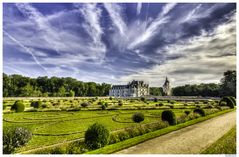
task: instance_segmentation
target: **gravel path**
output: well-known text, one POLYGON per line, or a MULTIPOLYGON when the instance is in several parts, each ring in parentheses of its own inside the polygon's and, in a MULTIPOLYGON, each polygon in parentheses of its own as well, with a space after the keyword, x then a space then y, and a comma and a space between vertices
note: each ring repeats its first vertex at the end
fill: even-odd
POLYGON ((236 111, 233 111, 200 123, 184 128, 167 134, 150 140, 129 148, 123 150, 115 153, 118 154, 198 154, 204 150, 217 140, 226 133, 233 127, 236 125, 236 111))

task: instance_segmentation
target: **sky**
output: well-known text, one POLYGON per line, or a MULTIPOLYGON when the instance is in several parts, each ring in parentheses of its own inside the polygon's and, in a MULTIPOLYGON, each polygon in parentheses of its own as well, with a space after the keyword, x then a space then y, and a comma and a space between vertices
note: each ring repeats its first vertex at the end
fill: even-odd
POLYGON ((67 77, 72 77, 82 81, 88 82, 92 81, 98 83, 125 84, 134 79, 139 80, 143 80, 151 86, 162 86, 167 75, 173 87, 188 84, 211 83, 219 83, 224 71, 236 69, 236 3, 136 3, 3 3, 3 71, 7 74, 19 74, 30 77, 48 76, 67 77))

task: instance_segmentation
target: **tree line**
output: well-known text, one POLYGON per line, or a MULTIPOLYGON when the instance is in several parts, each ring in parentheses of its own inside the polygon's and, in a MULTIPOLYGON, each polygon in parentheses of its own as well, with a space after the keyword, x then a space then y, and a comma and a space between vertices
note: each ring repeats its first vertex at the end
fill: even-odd
POLYGON ((3 76, 3 96, 6 97, 48 97, 46 96, 53 97, 65 97, 70 96, 68 97, 77 96, 107 96, 112 85, 104 83, 100 84, 93 82, 82 82, 70 77, 63 78, 53 77, 49 78, 45 76, 45 77, 32 78, 14 74, 12 75, 8 75, 4 73, 3 76))
MULTIPOLYGON (((107 96, 112 85, 104 83, 100 84, 92 82, 82 82, 70 77, 63 78, 53 77, 49 78, 45 76, 45 77, 32 78, 14 74, 15 75, 8 75, 3 72, 3 96, 6 97, 48 97, 46 96, 53 97, 61 97, 70 96, 68 97, 77 96, 107 96)), ((225 71, 223 77, 219 84, 212 83, 195 85, 188 85, 180 86, 172 88, 172 94, 175 96, 206 96, 215 97, 228 96, 232 96, 236 97, 236 71, 225 71)), ((150 87, 150 95, 159 96, 163 95, 162 87, 150 87)))
MULTIPOLYGON (((220 83, 218 84, 214 83, 210 83, 204 84, 206 83, 190 85, 188 84, 181 86, 179 86, 172 88, 172 95, 175 96, 200 96, 217 97, 228 96, 232 96, 236 97, 236 71, 229 71, 231 70, 224 72, 223 78, 222 78, 220 83)), ((158 96, 162 96, 164 95, 162 87, 151 87, 150 90, 150 95, 158 96)))

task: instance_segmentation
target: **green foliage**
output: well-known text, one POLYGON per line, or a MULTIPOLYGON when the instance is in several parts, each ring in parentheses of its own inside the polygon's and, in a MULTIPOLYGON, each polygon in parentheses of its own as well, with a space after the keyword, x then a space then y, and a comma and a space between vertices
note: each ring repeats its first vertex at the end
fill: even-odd
POLYGON ((209 96, 214 97, 219 96, 220 85, 219 84, 211 83, 207 84, 201 83, 203 84, 195 85, 197 84, 192 85, 186 84, 188 85, 180 86, 176 87, 172 89, 172 92, 174 96, 209 96))
POLYGON ((163 121, 167 121, 169 124, 170 125, 175 125, 176 123, 176 117, 173 111, 171 110, 166 110, 162 112, 162 116, 161 116, 163 121))
POLYGON ((113 100, 113 99, 110 95, 109 100, 113 100))
POLYGON ((140 100, 144 102, 146 101, 145 97, 141 97, 140 100))
POLYGON ((49 97, 56 96, 54 97, 69 96, 104 96, 108 95, 109 90, 111 87, 111 85, 105 83, 99 84, 92 82, 83 82, 69 77, 65 78, 51 77, 52 78, 44 77, 32 78, 26 77, 19 75, 9 75, 3 74, 3 96, 6 97, 16 97, 20 96, 25 97, 25 96, 30 97, 44 97, 51 96, 49 97))
POLYGON ((188 110, 183 112, 187 115, 191 114, 190 113, 190 111, 189 112, 188 110))
POLYGON ((83 107, 86 107, 90 105, 90 103, 86 102, 85 102, 81 103, 82 108, 83 107))
POLYGON ((230 107, 231 108, 235 108, 233 107, 237 104, 233 103, 236 102, 230 97, 224 97, 220 100, 219 105, 219 106, 223 106, 223 101, 225 103, 226 101, 226 105, 230 107))
POLYGON ((155 102, 158 102, 158 99, 156 98, 155 97, 153 101, 155 102))
POLYGON ((23 112, 25 109, 25 104, 24 106, 23 102, 18 100, 19 101, 15 101, 15 103, 11 106, 11 110, 17 112, 23 112))
POLYGON ((102 106, 101 104, 101 109, 103 110, 107 110, 105 109, 107 108, 105 104, 103 104, 102 106))
POLYGON ((233 71, 229 70, 225 72, 224 71, 224 76, 221 80, 220 92, 220 96, 232 96, 236 97, 236 71, 233 71))
POLYGON ((123 102, 121 101, 119 101, 118 104, 119 106, 123 106, 123 102))
POLYGON ((200 114, 201 116, 205 116, 206 115, 204 110, 201 108, 196 108, 196 110, 195 108, 193 112, 196 113, 200 114))
POLYGON ((75 92, 72 90, 70 90, 69 93, 69 97, 74 97, 75 96, 75 92))
POLYGON ((98 105, 102 105, 101 106, 104 104, 102 103, 104 102, 100 101, 99 100, 98 105))
POLYGON ((38 108, 40 108, 42 104, 42 102, 40 101, 34 101, 31 103, 31 107, 38 108))
POLYGON ((150 95, 155 96, 162 96, 163 91, 162 87, 150 87, 149 89, 150 95))
POLYGON ((136 112, 138 113, 134 113, 132 116, 132 120, 137 123, 139 123, 143 121, 144 121, 144 114, 140 112, 136 112))
POLYGON ((31 139, 32 135, 30 131, 26 129, 21 127, 16 127, 18 128, 8 128, 4 129, 3 134, 3 153, 5 154, 9 154, 14 153, 15 149, 24 145, 31 139))
POLYGON ((94 124, 90 126, 87 130, 85 134, 85 142, 86 146, 90 149, 95 149, 100 148, 108 144, 109 140, 109 130, 103 125, 98 123, 94 123, 94 124))

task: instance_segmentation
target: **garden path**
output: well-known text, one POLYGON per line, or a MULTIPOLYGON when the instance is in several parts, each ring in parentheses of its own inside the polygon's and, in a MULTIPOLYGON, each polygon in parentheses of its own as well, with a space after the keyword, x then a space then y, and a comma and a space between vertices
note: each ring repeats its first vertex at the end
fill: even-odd
POLYGON ((222 115, 191 126, 178 130, 144 142, 126 149, 116 152, 116 154, 198 154, 204 150, 221 137, 226 133, 233 127, 236 125, 236 110, 222 115))

